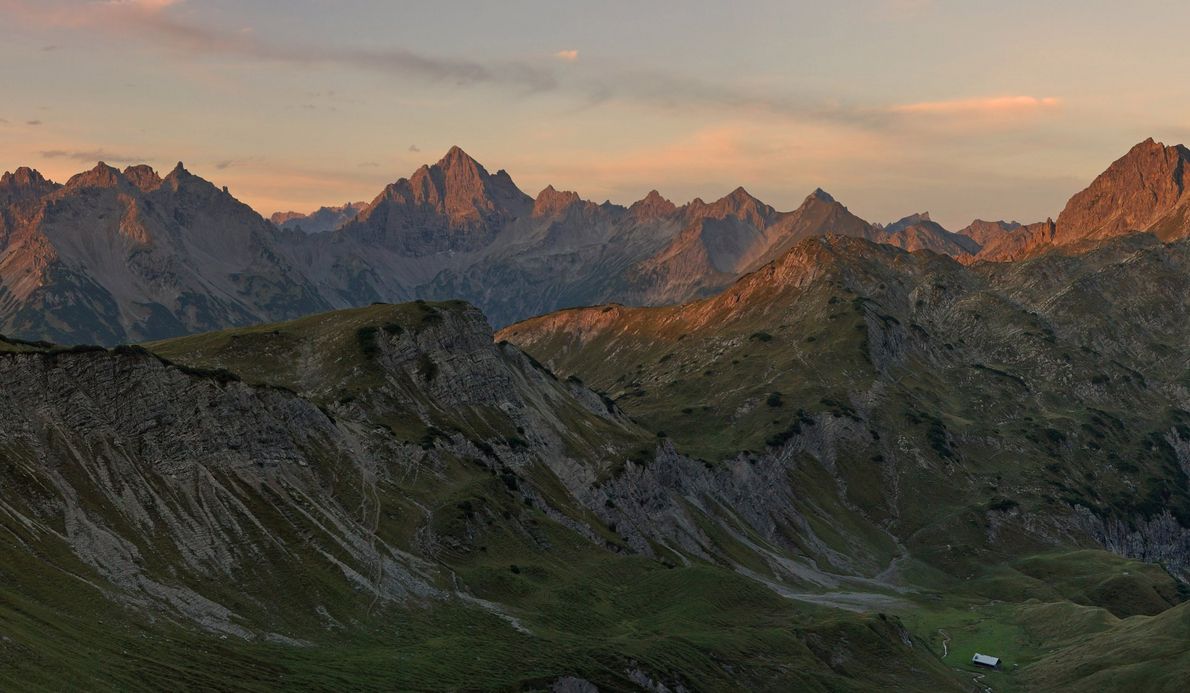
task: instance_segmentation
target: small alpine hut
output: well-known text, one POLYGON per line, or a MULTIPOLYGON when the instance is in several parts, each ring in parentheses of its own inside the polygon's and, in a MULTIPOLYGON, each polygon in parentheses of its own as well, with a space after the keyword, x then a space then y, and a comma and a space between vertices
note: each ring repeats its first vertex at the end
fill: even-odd
POLYGON ((999 669, 1001 661, 999 658, 983 654, 976 652, 972 658, 972 664, 978 666, 994 669, 999 669))

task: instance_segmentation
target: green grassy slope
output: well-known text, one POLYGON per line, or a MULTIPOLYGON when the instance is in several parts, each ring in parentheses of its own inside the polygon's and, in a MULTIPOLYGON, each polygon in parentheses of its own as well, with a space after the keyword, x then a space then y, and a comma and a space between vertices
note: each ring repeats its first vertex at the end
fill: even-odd
POLYGON ((913 639, 894 617, 842 612, 782 597, 715 560, 691 560, 671 552, 653 558, 628 552, 622 537, 574 497, 547 464, 589 465, 594 478, 606 464, 657 439, 575 384, 556 380, 510 346, 494 346, 472 308, 457 304, 378 306, 149 345, 167 364, 133 348, 10 357, 12 368, 75 369, 46 396, 65 411, 87 401, 57 433, 3 451, 0 504, 0 688, 28 690, 127 690, 171 688, 238 690, 542 690, 564 675, 582 676, 606 690, 636 690, 639 676, 696 690, 865 690, 926 684, 937 690, 962 690, 960 679, 913 639), (131 560, 148 578, 230 607, 247 636, 213 634, 179 612, 141 600, 140 588, 116 583, 80 557, 65 518, 85 518, 138 548, 131 560), (164 444, 235 423, 220 412, 267 426, 271 449, 292 449, 303 463, 284 467, 239 464, 235 439, 167 471, 144 443, 121 432, 127 405, 150 412, 139 435, 164 444), (379 598, 369 583, 376 575, 334 539, 361 530, 381 552, 419 569, 436 595, 406 599, 379 598), (230 517, 245 528, 228 550, 252 557, 218 569, 185 563, 186 541, 221 543, 216 527, 230 517), (152 528, 107 495, 113 492, 149 497, 156 492, 152 528), (173 536, 162 518, 167 510, 210 525, 194 539, 173 536), (108 371, 128 388, 128 403, 102 400, 108 371), (266 419, 256 400, 293 418, 294 430, 266 419), (77 499, 59 497, 53 470, 61 471, 77 499), (190 485, 203 489, 192 510, 187 501, 190 485), (346 568, 368 573, 362 581, 345 578, 346 568))
MULTIPOLYGON (((1184 466, 1190 419, 1181 401, 1190 355, 1190 245, 1127 237, 1083 256, 1045 256, 1022 263, 966 267, 928 253, 908 254, 848 239, 812 240, 713 299, 664 308, 597 307, 564 311, 511 326, 497 333, 558 372, 600 390, 649 430, 661 432, 682 452, 725 466, 740 458, 807 455, 815 460, 793 492, 800 497, 825 499, 835 487, 865 522, 888 529, 905 547, 894 576, 915 590, 912 608, 898 612, 911 630, 941 655, 940 628, 950 634, 956 663, 978 650, 1001 655, 1020 667, 985 679, 995 689, 1061 689, 1057 681, 1081 681, 1079 670, 1056 675, 1057 661, 1081 647, 1108 647, 1134 617, 1161 617, 1186 599, 1185 575, 1188 561, 1179 534, 1190 527, 1190 488, 1184 466), (1070 617, 1087 631, 1049 632, 1041 624, 1070 617), (1098 550, 1104 542, 1150 564, 1129 560, 1098 550), (1102 630, 1102 642, 1080 639, 1102 630)), ((1168 657, 1137 652, 1136 669, 1121 668, 1103 681, 1147 683, 1168 657)), ((1177 657, 1171 671, 1184 674, 1186 663, 1177 657)))

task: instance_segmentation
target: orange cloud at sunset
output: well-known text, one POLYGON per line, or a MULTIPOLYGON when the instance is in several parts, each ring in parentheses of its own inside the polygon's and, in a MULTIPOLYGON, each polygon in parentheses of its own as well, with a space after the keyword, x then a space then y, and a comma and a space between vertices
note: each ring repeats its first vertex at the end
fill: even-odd
POLYGON ((921 102, 894 106, 891 110, 896 113, 915 114, 972 115, 1022 114, 1057 108, 1061 105, 1061 100, 1053 97, 1013 96, 961 99, 921 102))

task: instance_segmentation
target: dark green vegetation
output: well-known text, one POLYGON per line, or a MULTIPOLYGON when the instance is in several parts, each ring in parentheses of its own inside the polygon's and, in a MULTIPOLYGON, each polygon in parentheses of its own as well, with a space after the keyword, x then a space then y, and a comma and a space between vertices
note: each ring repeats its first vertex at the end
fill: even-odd
POLYGON ((563 377, 575 375, 650 430, 665 430, 676 451, 726 470, 777 463, 796 503, 817 545, 799 544, 797 552, 817 556, 817 564, 865 574, 884 587, 907 588, 913 606, 887 607, 941 655, 939 627, 949 633, 956 667, 976 650, 1005 657, 1011 667, 986 679, 995 690, 1038 687, 1110 690, 1127 683, 1158 691, 1190 676, 1190 648, 1169 639, 1190 627, 1185 581, 1190 574, 1190 418, 1186 396, 1190 365, 1190 246, 1134 234, 1080 255, 1051 254, 1011 264, 962 265, 947 258, 841 238, 813 239, 714 298, 678 307, 575 309, 519 323, 499 332, 563 377), (1046 632, 1047 619, 1076 613, 1100 625, 1046 632), (1122 653, 1127 636, 1152 640, 1122 653), (1102 549, 1152 563, 1148 567, 1102 553, 1102 549))
POLYGON ((509 345, 496 345, 477 311, 461 303, 381 305, 138 347, 66 349, 17 343, 0 356, 2 451, 0 458, 0 687, 7 690, 274 689, 366 690, 547 689, 563 676, 582 677, 607 690, 632 690, 650 681, 700 690, 861 690, 925 684, 939 690, 962 690, 962 681, 912 638, 895 616, 834 610, 807 600, 789 600, 732 569, 737 560, 758 562, 758 554, 710 515, 690 514, 713 538, 701 554, 674 533, 646 535, 669 514, 646 515, 640 499, 599 491, 598 478, 625 477, 625 459, 653 466, 658 439, 577 382, 560 381, 509 345))
POLYGON ((1185 411, 1188 248, 1136 236, 1085 255, 967 268, 945 258, 841 239, 811 240, 715 299, 668 309, 599 308, 552 315, 493 336, 478 311, 461 302, 378 305, 114 350, 4 341, 0 359, 0 689, 163 689, 546 690, 568 675, 617 691, 659 684, 696 690, 971 690, 975 677, 995 690, 1175 690, 1189 674, 1185 576, 1190 417, 1185 411), (965 663, 976 650, 1005 658, 1003 671, 980 673, 965 663), (1137 271, 1160 288, 1138 291, 1137 271))

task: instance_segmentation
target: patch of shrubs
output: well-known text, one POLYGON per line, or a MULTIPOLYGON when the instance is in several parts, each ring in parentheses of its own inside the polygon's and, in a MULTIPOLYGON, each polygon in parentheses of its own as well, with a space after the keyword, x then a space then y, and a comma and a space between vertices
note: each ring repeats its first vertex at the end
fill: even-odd
POLYGON ((820 399, 820 403, 829 408, 830 413, 837 418, 841 418, 845 417, 857 421, 861 420, 855 409, 848 404, 832 398, 827 397, 820 399))
POLYGON ((438 372, 438 366, 428 354, 424 352, 419 355, 417 365, 417 370, 418 374, 424 382, 429 383, 434 379, 438 372))
POLYGON ((357 342, 362 353, 368 357, 372 357, 379 353, 378 335, 379 329, 373 325, 359 328, 356 332, 356 336, 357 342))
POLYGON ((1019 507, 1019 503, 1013 499, 1003 498, 992 499, 987 506, 988 511, 1003 512, 1007 512, 1019 507))

